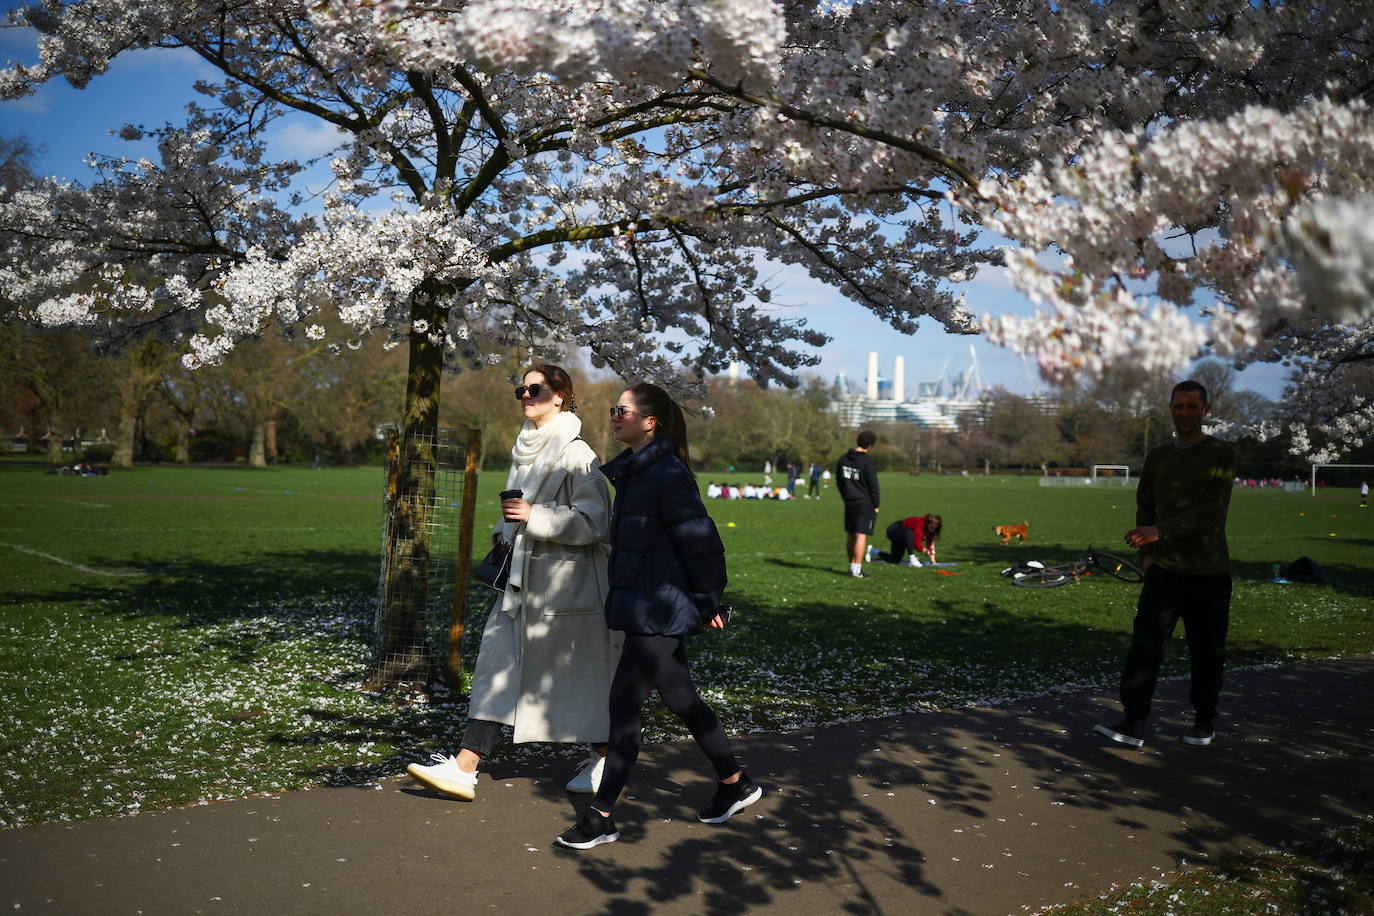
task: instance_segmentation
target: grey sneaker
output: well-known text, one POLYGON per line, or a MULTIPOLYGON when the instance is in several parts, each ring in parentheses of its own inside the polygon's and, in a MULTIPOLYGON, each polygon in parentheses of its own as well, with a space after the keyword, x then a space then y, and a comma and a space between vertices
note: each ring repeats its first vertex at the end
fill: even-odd
POLYGON ((1117 724, 1110 726, 1099 724, 1094 727, 1095 732, 1104 736, 1115 742, 1131 747, 1141 747, 1144 743, 1144 727, 1143 723, 1130 720, 1123 720, 1117 724))
POLYGON ((605 758, 593 752, 583 763, 574 777, 565 785, 565 791, 577 794, 595 794, 599 787, 604 770, 605 758))
POLYGON ((456 757, 437 754, 432 754, 430 758, 439 762, 431 765, 425 765, 414 763, 408 765, 407 772, 414 779, 429 788, 446 795, 468 801, 475 799, 475 789, 477 782, 477 773, 467 773, 458 768, 456 757))

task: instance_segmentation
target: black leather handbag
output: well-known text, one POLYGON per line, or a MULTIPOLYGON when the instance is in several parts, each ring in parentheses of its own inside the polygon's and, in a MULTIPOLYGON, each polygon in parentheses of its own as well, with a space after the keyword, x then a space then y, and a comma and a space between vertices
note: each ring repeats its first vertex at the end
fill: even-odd
POLYGON ((500 542, 493 547, 477 566, 473 574, 477 581, 499 592, 504 591, 509 577, 513 548, 510 543, 500 542))

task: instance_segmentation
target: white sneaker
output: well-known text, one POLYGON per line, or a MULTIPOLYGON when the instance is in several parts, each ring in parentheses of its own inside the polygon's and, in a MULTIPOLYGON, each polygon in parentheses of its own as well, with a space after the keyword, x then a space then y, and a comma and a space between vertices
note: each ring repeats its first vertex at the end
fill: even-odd
POLYGON ((918 558, 914 555, 911 555, 908 560, 910 566, 919 568, 923 565, 918 558))
POLYGON ((575 776, 566 784, 565 789, 568 793, 583 794, 595 794, 599 788, 604 770, 605 758, 594 752, 581 766, 575 776))
POLYGON ((867 549, 866 558, 869 562, 873 562, 877 560, 880 551, 874 546, 869 546, 867 549))
POLYGON ((412 763, 408 765, 407 772, 412 778, 429 788, 446 795, 469 801, 474 800, 478 774, 464 772, 458 766, 456 757, 433 753, 430 758, 439 762, 431 765, 412 763))

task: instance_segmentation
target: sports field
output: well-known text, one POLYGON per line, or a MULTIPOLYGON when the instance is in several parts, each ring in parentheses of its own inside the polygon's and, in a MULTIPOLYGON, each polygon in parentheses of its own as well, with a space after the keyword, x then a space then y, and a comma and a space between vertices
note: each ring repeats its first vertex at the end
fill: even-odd
MULTIPOLYGON (((417 703, 356 690, 366 670, 377 580, 382 472, 378 469, 137 468, 102 478, 59 477, 13 464, 0 466, 0 668, 6 700, 0 720, 0 825, 106 815, 327 782, 353 782, 402 771, 406 762, 455 745, 465 710, 461 695, 417 703)), ((1116 550, 1133 522, 1133 489, 1039 488, 1033 478, 884 475, 881 526, 904 515, 935 511, 945 517, 944 570, 877 566, 867 581, 846 575, 839 502, 831 488, 820 501, 710 501, 728 548, 736 625, 693 641, 696 676, 731 730, 779 729, 1114 682, 1138 587, 1099 576, 1060 589, 1014 589, 998 572, 1017 559, 1069 560, 1092 546, 1116 550), (1030 521, 1031 545, 999 547, 992 524, 1030 521)), ((1229 528, 1236 569, 1231 658, 1236 666, 1369 653, 1374 642, 1374 510, 1359 510, 1353 490, 1330 490, 1314 496, 1267 491, 1237 491, 1229 528), (1270 584, 1271 566, 1304 555, 1317 559, 1329 575, 1326 587, 1270 584)), ((482 477, 479 518, 494 519, 502 474, 482 477)), ((652 739, 679 735, 675 723, 662 714, 648 720, 652 739)), ((478 590, 469 622, 479 632, 487 593, 478 590)), ((506 756, 552 753, 549 747, 520 746, 506 756)), ((1166 674, 1185 670, 1175 658, 1166 674)))

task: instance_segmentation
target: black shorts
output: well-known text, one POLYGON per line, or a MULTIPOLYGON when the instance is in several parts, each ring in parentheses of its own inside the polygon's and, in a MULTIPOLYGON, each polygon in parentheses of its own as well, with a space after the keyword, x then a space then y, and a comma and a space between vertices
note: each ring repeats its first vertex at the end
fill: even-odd
POLYGON ((844 502, 845 526, 845 532, 852 534, 872 535, 875 526, 877 511, 870 502, 861 500, 844 502))

